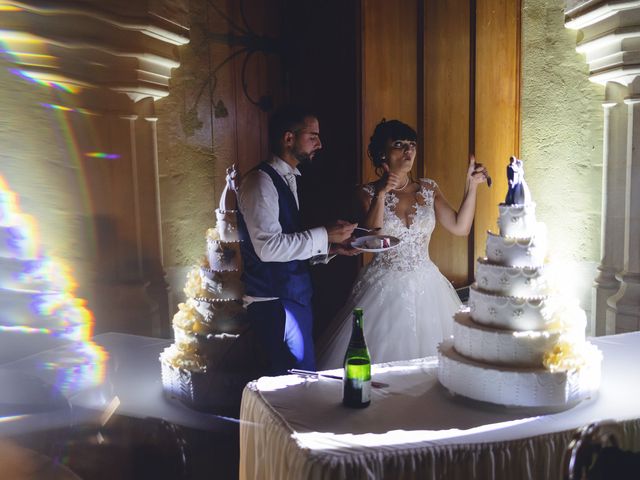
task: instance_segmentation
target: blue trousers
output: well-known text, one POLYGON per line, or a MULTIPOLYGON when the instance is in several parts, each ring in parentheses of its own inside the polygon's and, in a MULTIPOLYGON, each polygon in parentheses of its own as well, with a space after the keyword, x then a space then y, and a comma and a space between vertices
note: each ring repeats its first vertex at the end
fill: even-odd
POLYGON ((313 318, 311 306, 284 299, 254 302, 247 307, 248 316, 257 338, 265 352, 270 362, 268 375, 279 375, 286 374, 288 369, 295 368, 310 370, 315 370, 315 357, 312 333, 313 318))

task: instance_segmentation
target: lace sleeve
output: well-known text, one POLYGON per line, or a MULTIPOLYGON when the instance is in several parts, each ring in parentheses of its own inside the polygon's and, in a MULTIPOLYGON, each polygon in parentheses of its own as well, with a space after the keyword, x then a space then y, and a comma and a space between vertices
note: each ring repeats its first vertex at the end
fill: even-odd
POLYGON ((433 205, 436 193, 438 190, 438 185, 434 180, 426 178, 421 178, 420 183, 421 187, 420 192, 423 198, 424 198, 425 204, 429 205, 433 205))
POLYGON ((434 191, 438 189, 438 185, 437 184, 434 180, 427 178, 420 178, 420 183, 425 187, 430 190, 434 190, 434 191))
POLYGON ((362 186, 362 190, 366 193, 371 197, 373 198, 375 194, 375 190, 373 185, 369 183, 362 186))

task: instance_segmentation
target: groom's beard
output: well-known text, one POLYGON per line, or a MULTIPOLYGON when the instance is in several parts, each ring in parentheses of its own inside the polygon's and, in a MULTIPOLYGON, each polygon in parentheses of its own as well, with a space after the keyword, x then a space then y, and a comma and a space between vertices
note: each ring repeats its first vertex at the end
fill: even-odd
POLYGON ((314 151, 310 153, 302 152, 294 152, 295 157, 301 164, 306 165, 311 164, 314 156, 315 156, 316 151, 314 151))

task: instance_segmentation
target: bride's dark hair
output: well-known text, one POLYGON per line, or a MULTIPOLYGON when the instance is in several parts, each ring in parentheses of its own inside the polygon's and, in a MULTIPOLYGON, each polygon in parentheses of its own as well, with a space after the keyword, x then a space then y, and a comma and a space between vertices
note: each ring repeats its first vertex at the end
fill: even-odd
POLYGON ((380 176, 384 173, 383 166, 385 162, 385 154, 386 144, 388 140, 394 141, 401 140, 417 141, 417 133, 412 127, 398 120, 387 120, 383 118, 380 123, 376 126, 370 140, 367 151, 369 157, 374 165, 376 173, 380 176))

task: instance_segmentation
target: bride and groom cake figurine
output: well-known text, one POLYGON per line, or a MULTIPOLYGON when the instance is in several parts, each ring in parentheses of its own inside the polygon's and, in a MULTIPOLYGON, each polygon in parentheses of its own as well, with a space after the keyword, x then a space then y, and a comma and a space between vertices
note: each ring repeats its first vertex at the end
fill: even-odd
POLYGON ((524 168, 522 160, 511 155, 507 169, 508 189, 505 201, 505 205, 523 205, 531 203, 531 195, 524 177, 524 168))

